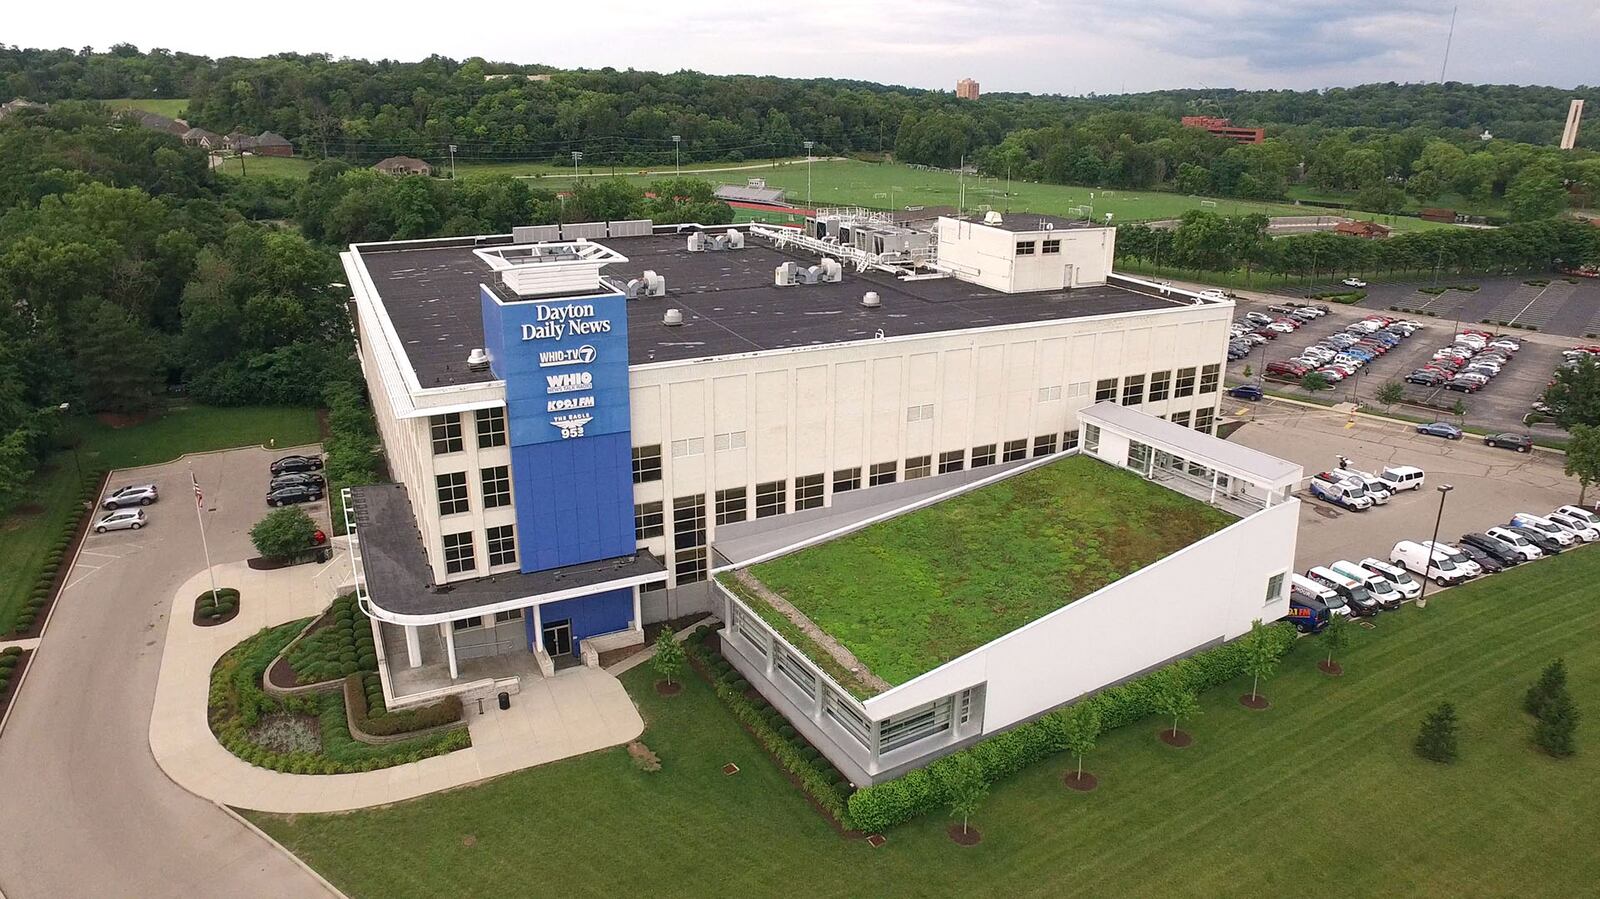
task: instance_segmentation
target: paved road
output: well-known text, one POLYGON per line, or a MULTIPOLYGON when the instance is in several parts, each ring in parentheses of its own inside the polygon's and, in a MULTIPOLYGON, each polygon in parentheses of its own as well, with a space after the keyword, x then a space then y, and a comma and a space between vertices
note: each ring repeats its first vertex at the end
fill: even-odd
MULTIPOLYGON (((217 807, 171 783, 154 762, 148 742, 151 709, 166 627, 166 611, 174 590, 204 566, 185 464, 174 463, 137 470, 113 483, 156 482, 164 499, 149 508, 150 527, 88 537, 0 742, 0 783, 9 820, 0 841, 0 888, 9 899, 41 897, 309 897, 329 895, 324 887, 285 855, 217 807)), ((194 468, 207 495, 207 532, 214 562, 242 560, 252 555, 246 531, 264 512, 265 468, 273 454, 257 449, 195 457, 194 468)))

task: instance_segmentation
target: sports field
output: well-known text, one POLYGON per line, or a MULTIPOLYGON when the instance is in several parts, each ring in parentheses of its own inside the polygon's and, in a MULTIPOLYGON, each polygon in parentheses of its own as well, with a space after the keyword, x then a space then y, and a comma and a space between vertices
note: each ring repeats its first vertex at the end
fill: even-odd
POLYGON ((1085 767, 1100 777, 1099 790, 1077 795, 1061 785, 1072 759, 1059 755, 997 785, 973 817, 983 842, 963 849, 946 837, 949 819, 934 813, 893 829, 881 849, 839 835, 821 818, 696 676, 673 698, 657 696, 648 665, 622 677, 648 725, 641 740, 662 759, 660 772, 640 772, 619 747, 416 801, 343 815, 249 816, 353 898, 523 895, 532 883, 567 896, 1139 896, 1591 896, 1600 874, 1592 826, 1600 792, 1600 608, 1592 587, 1600 573, 1600 549, 1584 549, 1438 594, 1423 612, 1408 606, 1355 631, 1340 679, 1320 674, 1321 639, 1300 640, 1263 688, 1273 707, 1252 713, 1236 702, 1250 687, 1244 679, 1204 694, 1201 714, 1184 723, 1196 743, 1180 751, 1160 743, 1154 718, 1103 735, 1085 767), (1584 713, 1577 756, 1559 762, 1534 749, 1519 695, 1548 661, 1565 657, 1572 693, 1584 713), (1455 703, 1461 722, 1461 759, 1448 767, 1418 759, 1410 749, 1424 713, 1445 698, 1455 703))

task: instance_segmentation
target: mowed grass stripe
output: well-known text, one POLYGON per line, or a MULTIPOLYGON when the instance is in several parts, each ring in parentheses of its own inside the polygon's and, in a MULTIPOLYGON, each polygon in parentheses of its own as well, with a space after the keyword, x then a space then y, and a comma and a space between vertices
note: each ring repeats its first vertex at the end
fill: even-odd
POLYGON ((1075 762, 1064 754, 997 785, 973 821, 985 837, 977 847, 956 848, 943 833, 950 820, 935 813, 893 830, 883 850, 837 838, 696 679, 672 700, 655 696, 647 668, 623 678, 649 723, 643 738, 664 760, 661 773, 642 774, 616 749, 510 776, 484 786, 378 810, 341 816, 256 817, 269 830, 354 896, 499 895, 525 890, 531 871, 544 871, 571 895, 912 896, 1126 896, 1581 895, 1600 882, 1600 861, 1592 847, 1592 819, 1600 804, 1600 742, 1591 723, 1579 729, 1580 755, 1566 761, 1549 760, 1530 746, 1531 723, 1520 710, 1521 693, 1550 658, 1566 656, 1574 695, 1592 716, 1600 689, 1600 551, 1586 549, 1437 594, 1426 609, 1383 614, 1341 657, 1348 675, 1332 680, 1315 670, 1324 649, 1316 638, 1299 641, 1264 690, 1275 706, 1262 714, 1243 710, 1235 700, 1250 687, 1244 678, 1206 694, 1201 715, 1184 725, 1198 741, 1182 752, 1158 743, 1154 718, 1106 735, 1086 764, 1102 781, 1093 795, 1071 794, 1059 779, 1075 762), (1446 767, 1416 759, 1410 747, 1423 713, 1441 698, 1455 700, 1463 722, 1461 761, 1446 767), (744 769, 731 779, 717 770, 728 760, 744 769))

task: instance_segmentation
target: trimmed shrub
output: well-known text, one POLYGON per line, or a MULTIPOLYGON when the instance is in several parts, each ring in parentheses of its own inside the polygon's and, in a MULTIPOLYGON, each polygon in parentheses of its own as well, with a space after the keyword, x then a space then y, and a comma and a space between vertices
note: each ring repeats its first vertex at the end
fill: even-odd
POLYGON ((346 679, 344 694, 347 712, 359 729, 368 734, 379 736, 389 736, 427 729, 457 722, 462 720, 463 707, 459 696, 450 696, 439 702, 418 708, 392 712, 385 709, 380 702, 374 708, 360 675, 352 675, 346 679))
MULTIPOLYGON (((957 756, 970 755, 978 759, 990 784, 1011 775, 1065 748, 1064 711, 1058 710, 1033 721, 992 736, 956 754, 895 779, 856 790, 848 799, 851 819, 859 829, 880 832, 933 809, 947 807, 949 803, 940 786, 939 770, 957 756)), ((1103 731, 1131 724, 1157 712, 1156 691, 1163 678, 1171 678, 1197 693, 1244 675, 1249 655, 1244 640, 1238 640, 1177 662, 1169 667, 1098 693, 1082 702, 1094 703, 1100 714, 1103 731)), ((1295 630, 1285 623, 1266 627, 1264 639, 1280 659, 1295 640, 1295 630)))

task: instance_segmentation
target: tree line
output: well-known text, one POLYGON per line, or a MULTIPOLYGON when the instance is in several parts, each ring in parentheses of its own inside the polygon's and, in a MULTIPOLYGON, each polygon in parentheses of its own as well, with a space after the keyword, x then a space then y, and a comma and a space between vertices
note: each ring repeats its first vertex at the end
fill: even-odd
POLYGON ((1493 229, 1445 228, 1400 233, 1387 239, 1373 240, 1325 231, 1270 239, 1266 215, 1228 216, 1201 210, 1187 212, 1174 229, 1139 224, 1117 228, 1116 258, 1155 266, 1215 272, 1261 271, 1277 275, 1317 276, 1344 273, 1415 271, 1547 271, 1556 267, 1577 266, 1600 261, 1600 229, 1576 220, 1548 220, 1519 223, 1493 229))

